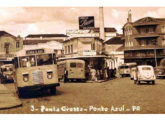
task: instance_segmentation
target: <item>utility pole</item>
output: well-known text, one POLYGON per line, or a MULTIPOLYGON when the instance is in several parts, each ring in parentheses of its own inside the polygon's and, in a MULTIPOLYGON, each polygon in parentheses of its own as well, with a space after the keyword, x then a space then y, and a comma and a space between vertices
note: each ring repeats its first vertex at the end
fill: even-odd
POLYGON ((154 52, 155 62, 155 67, 157 67, 157 56, 156 53, 157 55, 156 48, 156 44, 155 46, 154 52))

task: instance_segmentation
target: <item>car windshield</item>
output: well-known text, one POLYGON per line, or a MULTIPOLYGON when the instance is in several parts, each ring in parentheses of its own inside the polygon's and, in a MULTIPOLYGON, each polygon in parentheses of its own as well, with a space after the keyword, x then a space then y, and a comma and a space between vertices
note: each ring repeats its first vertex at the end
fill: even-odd
POLYGON ((37 55, 37 65, 40 66, 45 65, 49 65, 53 64, 53 58, 52 54, 44 54, 42 55, 37 55))
POLYGON ((151 68, 149 67, 143 67, 142 70, 151 70, 151 68))

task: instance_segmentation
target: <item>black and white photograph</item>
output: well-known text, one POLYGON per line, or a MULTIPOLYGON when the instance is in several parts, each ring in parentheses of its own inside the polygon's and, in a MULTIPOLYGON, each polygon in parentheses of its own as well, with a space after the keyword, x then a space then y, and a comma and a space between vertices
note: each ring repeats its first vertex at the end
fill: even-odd
POLYGON ((98 6, 13 6, 0 7, 0 96, 0 114, 137 114, 165 114, 165 22, 165 7, 134 6, 103 6, 98 6))

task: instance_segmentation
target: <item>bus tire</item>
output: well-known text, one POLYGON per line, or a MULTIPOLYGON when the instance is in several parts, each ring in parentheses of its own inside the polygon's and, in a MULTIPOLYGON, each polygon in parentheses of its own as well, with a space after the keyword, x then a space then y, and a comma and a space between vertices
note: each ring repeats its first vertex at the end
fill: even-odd
POLYGON ((56 87, 50 87, 50 93, 53 94, 51 95, 56 94, 56 87))
POLYGON ((23 96, 23 91, 21 89, 17 89, 17 94, 19 98, 22 98, 23 96))

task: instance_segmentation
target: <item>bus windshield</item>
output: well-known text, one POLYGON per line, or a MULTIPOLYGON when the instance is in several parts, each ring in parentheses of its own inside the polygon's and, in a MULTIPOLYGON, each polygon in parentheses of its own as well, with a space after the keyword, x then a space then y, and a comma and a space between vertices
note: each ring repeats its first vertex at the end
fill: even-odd
POLYGON ((40 66, 45 65, 49 65, 53 64, 53 58, 52 54, 44 54, 42 55, 37 55, 37 65, 40 66))
POLYGON ((36 66, 35 57, 36 56, 23 56, 25 57, 20 57, 20 67, 29 67, 36 66))

